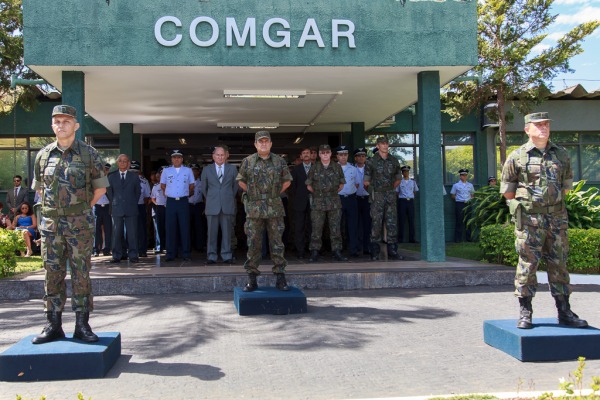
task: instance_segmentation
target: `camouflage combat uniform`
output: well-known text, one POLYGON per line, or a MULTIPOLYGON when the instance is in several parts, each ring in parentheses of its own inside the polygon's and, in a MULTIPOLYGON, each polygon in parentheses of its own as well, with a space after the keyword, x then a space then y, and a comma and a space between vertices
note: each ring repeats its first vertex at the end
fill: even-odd
POLYGON ((244 267, 249 274, 260 274, 258 268, 261 259, 263 232, 266 226, 269 241, 271 258, 274 264, 272 269, 273 273, 284 273, 287 263, 284 257, 284 245, 282 241, 282 235, 285 229, 284 220, 285 212, 280 195, 283 183, 292 180, 290 172, 284 159, 276 154, 271 153, 265 160, 256 153, 245 158, 242 162, 236 179, 247 184, 247 191, 243 197, 246 214, 245 230, 248 248, 247 257, 244 267))
POLYGON ((382 229, 384 222, 387 232, 387 241, 388 245, 393 245, 397 244, 398 229, 397 224, 397 216, 396 195, 394 183, 402 179, 402 175, 399 161, 389 153, 385 160, 378 153, 366 162, 364 177, 364 181, 370 182, 369 186, 370 200, 370 213, 372 221, 371 238, 371 243, 380 243, 382 240, 382 229))
POLYGON ((571 295, 569 276, 566 265, 568 250, 568 241, 567 236, 568 218, 564 203, 563 191, 573 189, 573 174, 570 163, 570 159, 565 149, 549 141, 545 152, 540 151, 530 141, 510 154, 504 165, 502 173, 501 193, 515 192, 515 200, 510 201, 510 207, 516 226, 515 232, 516 238, 515 245, 519 258, 515 280, 515 294, 519 297, 532 297, 536 294, 537 284, 536 274, 541 258, 547 260, 548 276, 552 295, 571 295))
POLYGON ((332 162, 326 167, 318 160, 314 167, 310 169, 305 185, 311 185, 314 190, 312 195, 311 214, 312 233, 309 248, 311 251, 316 250, 320 250, 322 246, 322 235, 325 222, 327 218, 329 227, 331 244, 331 251, 342 250, 342 242, 340 226, 342 211, 342 206, 338 191, 340 184, 345 184, 346 182, 342 168, 338 163, 332 162))
POLYGON ((34 180, 32 186, 34 190, 42 189, 41 202, 41 220, 39 226, 42 238, 41 253, 45 270, 45 308, 47 312, 62 311, 66 302, 66 288, 65 279, 68 260, 71 271, 72 297, 72 310, 78 312, 89 312, 93 310, 92 290, 90 277, 91 257, 94 242, 93 237, 95 227, 94 218, 90 204, 93 197, 93 190, 109 186, 108 181, 104 174, 103 164, 96 150, 82 141, 76 139, 69 148, 62 150, 55 142, 45 147, 37 154, 34 169, 34 180))

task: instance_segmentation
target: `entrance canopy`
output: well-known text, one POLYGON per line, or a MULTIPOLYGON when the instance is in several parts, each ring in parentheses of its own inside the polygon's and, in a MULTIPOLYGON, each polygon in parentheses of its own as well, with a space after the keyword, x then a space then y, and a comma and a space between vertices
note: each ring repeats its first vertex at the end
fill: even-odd
POLYGON ((230 133, 255 131, 258 127, 266 127, 276 133, 349 132, 351 122, 364 122, 367 130, 417 101, 417 74, 423 71, 438 71, 443 84, 474 66, 477 62, 476 5, 474 1, 446 2, 382 0, 314 0, 291 2, 287 0, 146 0, 139 2, 120 0, 75 1, 71 0, 24 0, 25 64, 64 93, 62 78, 65 71, 81 71, 85 77, 85 111, 115 134, 121 123, 133 124, 135 133, 146 134, 177 133, 230 133))

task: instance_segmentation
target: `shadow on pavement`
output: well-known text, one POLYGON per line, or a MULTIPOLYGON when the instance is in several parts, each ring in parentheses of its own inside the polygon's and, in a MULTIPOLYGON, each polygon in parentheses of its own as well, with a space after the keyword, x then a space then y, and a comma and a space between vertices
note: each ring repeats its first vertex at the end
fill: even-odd
POLYGON ((118 378, 122 373, 141 374, 147 375, 181 377, 186 376, 190 376, 203 381, 216 381, 224 377, 225 375, 220 368, 208 365, 201 364, 181 363, 174 363, 155 361, 139 362, 141 363, 131 362, 132 355, 121 355, 120 359, 110 372, 107 374, 106 378, 118 378))

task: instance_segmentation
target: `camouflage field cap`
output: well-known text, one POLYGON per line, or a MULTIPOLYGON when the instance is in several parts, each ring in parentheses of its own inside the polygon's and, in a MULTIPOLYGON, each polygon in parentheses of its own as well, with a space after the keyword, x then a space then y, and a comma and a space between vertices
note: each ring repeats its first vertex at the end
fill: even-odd
POLYGON ((386 135, 382 136, 381 136, 377 138, 376 142, 377 144, 382 143, 389 143, 388 139, 386 135))
POLYGON ((263 138, 267 138, 271 141, 271 137, 269 132, 267 131, 257 131, 255 135, 255 142, 256 142, 263 138))
POLYGON ((75 108, 71 106, 67 105, 58 105, 53 108, 52 117, 58 115, 67 115, 72 117, 77 120, 77 113, 75 108))
POLYGON ((321 144, 323 145, 319 145, 319 151, 331 151, 331 147, 327 144, 321 144))
POLYGON ((534 122, 551 121, 548 112, 536 112, 538 113, 533 113, 527 114, 524 118, 524 123, 526 124, 534 122))

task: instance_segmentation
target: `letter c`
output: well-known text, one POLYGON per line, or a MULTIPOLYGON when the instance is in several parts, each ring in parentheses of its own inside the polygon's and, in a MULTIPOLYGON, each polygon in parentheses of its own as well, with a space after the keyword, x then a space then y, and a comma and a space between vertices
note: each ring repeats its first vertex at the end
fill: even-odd
POLYGON ((169 47, 175 46, 181 42, 182 38, 182 34, 176 34, 174 40, 166 40, 162 35, 162 27, 164 23, 169 22, 174 23, 176 27, 180 28, 182 25, 181 21, 177 18, 173 16, 165 16, 160 18, 159 18, 155 24, 154 30, 154 34, 156 39, 158 43, 164 46, 169 47))

